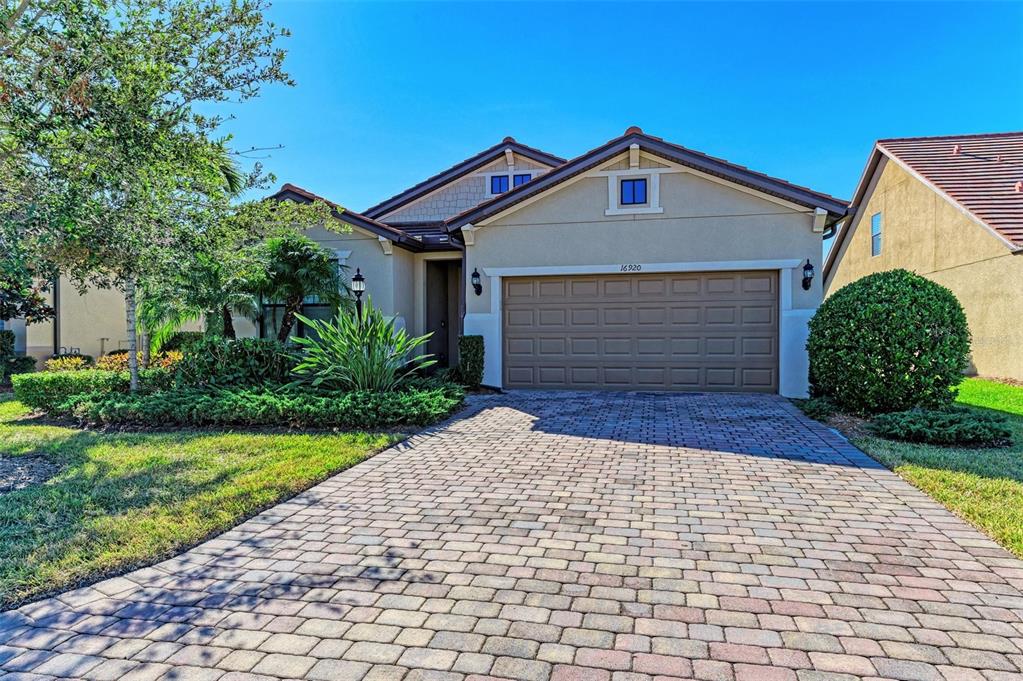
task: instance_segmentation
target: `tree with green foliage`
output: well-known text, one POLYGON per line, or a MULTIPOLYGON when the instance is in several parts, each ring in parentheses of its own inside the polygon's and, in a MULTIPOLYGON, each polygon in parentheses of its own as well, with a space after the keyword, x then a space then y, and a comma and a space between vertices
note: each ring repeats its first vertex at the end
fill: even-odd
MULTIPOLYGON (((149 331, 157 348, 186 322, 202 320, 207 335, 235 339, 233 314, 256 320, 260 314, 259 293, 266 285, 273 256, 264 245, 269 238, 299 237, 300 225, 320 225, 340 234, 351 229, 331 216, 331 208, 324 202, 301 204, 292 202, 253 201, 235 205, 223 212, 217 225, 218 238, 211 251, 187 254, 176 277, 149 286, 144 290, 140 307, 143 328, 149 331)), ((327 286, 337 285, 336 275, 331 275, 327 286)), ((313 251, 318 259, 323 254, 313 251)))
POLYGON ((292 233, 269 238, 261 248, 261 254, 267 265, 265 278, 257 284, 256 290, 266 300, 283 305, 283 314, 277 336, 279 342, 288 342, 293 327, 307 297, 315 296, 320 303, 328 304, 336 310, 348 299, 348 289, 341 275, 341 268, 332 253, 305 236, 292 233))
MULTIPOLYGON (((119 288, 126 302, 132 389, 138 386, 136 307, 139 288, 172 280, 180 272, 183 254, 216 254, 224 213, 229 210, 233 192, 225 181, 223 161, 229 138, 217 137, 224 117, 216 113, 218 104, 243 102, 257 95, 264 84, 292 82, 282 68, 284 54, 277 42, 288 33, 265 19, 266 0, 21 0, 0 10, 0 181, 0 227, 3 239, 34 259, 36 274, 64 274, 83 290, 89 285, 119 288)), ((246 178, 249 187, 265 181, 258 164, 246 178)))

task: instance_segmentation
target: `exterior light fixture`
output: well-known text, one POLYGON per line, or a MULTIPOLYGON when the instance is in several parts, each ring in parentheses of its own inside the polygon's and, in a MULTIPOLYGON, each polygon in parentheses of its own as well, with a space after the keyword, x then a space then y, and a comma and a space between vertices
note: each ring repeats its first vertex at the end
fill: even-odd
POLYGON ((814 276, 814 268, 808 258, 803 268, 802 288, 805 290, 809 290, 814 276))
POLYGON ((366 288, 365 281, 365 277, 361 273, 360 269, 358 267, 357 270, 351 281, 351 289, 356 297, 356 306, 358 319, 361 323, 362 315, 362 295, 366 288))
POLYGON ((475 295, 480 296, 482 293, 482 289, 481 276, 478 271, 475 267, 471 277, 471 283, 474 289, 475 295))

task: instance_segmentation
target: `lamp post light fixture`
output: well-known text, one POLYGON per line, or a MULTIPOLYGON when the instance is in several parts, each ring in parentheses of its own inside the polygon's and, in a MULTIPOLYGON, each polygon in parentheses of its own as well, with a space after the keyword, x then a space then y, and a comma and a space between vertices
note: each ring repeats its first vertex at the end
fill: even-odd
POLYGON ((802 289, 809 290, 814 276, 814 268, 809 259, 807 259, 806 263, 803 267, 802 289))
POLYGON ((361 322, 362 316, 362 295, 366 288, 365 281, 365 277, 361 273, 360 269, 358 267, 357 270, 351 281, 351 288, 356 297, 357 316, 360 323, 361 322))
POLYGON ((479 273, 477 268, 473 268, 475 269, 471 275, 471 283, 474 289, 475 295, 480 296, 482 293, 482 289, 481 276, 479 273))

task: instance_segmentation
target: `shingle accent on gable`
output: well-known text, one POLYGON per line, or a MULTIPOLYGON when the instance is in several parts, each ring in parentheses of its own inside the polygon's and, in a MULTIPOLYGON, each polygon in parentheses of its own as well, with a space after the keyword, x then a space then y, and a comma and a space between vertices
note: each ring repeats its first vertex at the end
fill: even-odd
MULTIPOLYGON (((566 160, 535 148, 520 143, 507 136, 503 141, 433 176, 394 196, 363 211, 363 215, 373 218, 389 216, 402 207, 411 203, 470 173, 477 171, 487 165, 505 157, 505 151, 510 149, 515 155, 530 159, 544 167, 551 168, 563 164, 566 160)), ((405 214, 400 219, 431 219, 412 216, 405 214)), ((450 213, 442 218, 449 217, 455 213, 450 213)))

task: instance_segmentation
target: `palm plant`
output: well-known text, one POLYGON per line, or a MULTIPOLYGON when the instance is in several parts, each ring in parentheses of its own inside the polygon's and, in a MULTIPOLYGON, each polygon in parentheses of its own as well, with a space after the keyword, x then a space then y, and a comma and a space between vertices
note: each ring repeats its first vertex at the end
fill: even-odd
POLYGON ((417 349, 424 345, 432 334, 415 337, 409 336, 404 329, 397 328, 394 319, 388 319, 367 300, 361 322, 353 313, 339 314, 333 321, 313 320, 297 315, 298 319, 313 332, 310 337, 294 338, 295 342, 304 347, 305 351, 300 363, 293 369, 293 373, 312 386, 329 390, 349 390, 394 391, 417 372, 437 363, 431 354, 416 354, 417 349))
MULTIPOLYGON (((315 296, 319 301, 338 309, 347 298, 347 287, 341 275, 341 268, 330 252, 310 239, 299 234, 286 234, 267 240, 262 248, 266 263, 266 277, 255 287, 264 299, 280 303, 284 308, 277 339, 281 342, 287 342, 306 298, 315 296)), ((302 322, 307 323, 303 317, 302 322)))

